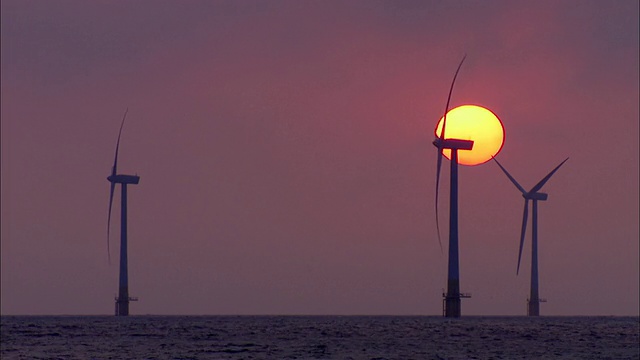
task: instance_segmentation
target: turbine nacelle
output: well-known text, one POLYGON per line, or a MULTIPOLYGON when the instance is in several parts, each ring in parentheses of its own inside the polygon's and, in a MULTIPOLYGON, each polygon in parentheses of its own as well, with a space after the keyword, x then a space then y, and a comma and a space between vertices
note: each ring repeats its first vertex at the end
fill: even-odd
POLYGON ((470 140, 452 139, 446 139, 436 138, 433 142, 434 146, 440 149, 446 149, 467 150, 472 150, 474 142, 470 140))
POLYGON ((524 198, 529 200, 546 201, 548 197, 548 194, 546 193, 535 192, 533 193, 527 193, 522 195, 523 197, 524 198))
POLYGON ((122 174, 118 175, 111 175, 107 177, 108 181, 115 184, 115 183, 126 184, 138 184, 140 179, 140 177, 136 175, 125 175, 122 174))

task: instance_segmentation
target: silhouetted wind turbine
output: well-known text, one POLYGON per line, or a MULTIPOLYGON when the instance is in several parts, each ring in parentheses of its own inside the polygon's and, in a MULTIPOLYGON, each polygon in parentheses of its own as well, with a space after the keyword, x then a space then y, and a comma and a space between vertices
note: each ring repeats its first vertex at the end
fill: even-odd
POLYGON ((494 160, 510 180, 522 194, 523 198, 525 199, 518 259, 517 270, 517 274, 519 274, 519 270, 524 242, 528 216, 528 206, 529 200, 532 200, 532 247, 531 270, 531 275, 530 296, 527 302, 527 316, 539 316, 539 306, 540 302, 546 302, 546 300, 539 298, 538 267, 538 253, 537 230, 537 201, 547 201, 548 194, 539 191, 559 168, 569 159, 564 160, 531 189, 527 192, 507 171, 494 157, 494 160))
POLYGON ((120 257, 119 292, 115 305, 115 316, 129 316, 129 301, 137 301, 137 298, 129 297, 128 284, 127 247, 127 184, 138 184, 140 177, 136 175, 129 175, 117 174, 118 151, 121 134, 128 110, 124 114, 120 128, 116 146, 115 157, 111 175, 106 179, 111 183, 109 203, 108 224, 107 233, 109 259, 110 257, 109 242, 111 213, 113 197, 115 190, 116 184, 121 184, 121 234, 120 257))
POLYGON ((445 138, 446 119, 449 108, 452 93, 456 78, 463 63, 467 55, 465 55, 458 66, 451 85, 445 109, 443 123, 439 136, 434 140, 433 144, 438 148, 437 159, 436 185, 435 208, 438 239, 442 250, 442 246, 440 235, 438 209, 438 193, 443 152, 444 149, 451 149, 450 188, 450 206, 449 229, 448 272, 447 289, 447 293, 443 295, 445 303, 445 310, 444 312, 446 317, 461 317, 461 298, 470 296, 467 294, 461 294, 460 289, 458 240, 458 150, 471 150, 473 146, 473 141, 467 140, 445 138))

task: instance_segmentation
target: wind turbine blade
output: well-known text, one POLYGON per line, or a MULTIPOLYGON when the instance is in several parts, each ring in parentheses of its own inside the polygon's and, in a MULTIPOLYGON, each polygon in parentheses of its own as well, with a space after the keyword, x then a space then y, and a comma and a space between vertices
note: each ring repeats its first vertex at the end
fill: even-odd
POLYGON ((124 114, 119 131, 115 153, 114 163, 113 166, 112 171, 112 175, 116 175, 117 167, 119 144, 121 136, 122 131, 128 110, 128 108, 127 108, 124 114))
POLYGON ((442 161, 442 153, 441 149, 438 149, 437 166, 436 182, 435 205, 436 224, 437 230, 438 239, 441 252, 443 254, 443 250, 439 225, 439 216, 438 207, 439 197, 439 193, 438 189, 439 189, 440 176, 442 161))
MULTIPOLYGON (((111 181, 110 193, 109 204, 108 220, 107 231, 107 240, 108 260, 110 265, 110 224, 112 209, 112 204, 116 183, 111 181)), ((128 112, 128 107, 124 113, 119 131, 115 152, 114 163, 112 169, 112 176, 117 176, 117 166, 119 146, 122 131, 126 117, 128 112)))
POLYGON ((525 202, 523 215, 523 219, 521 231, 521 235, 520 242, 518 259, 517 272, 517 274, 519 274, 519 270, 523 248, 525 238, 526 228, 528 216, 528 199, 525 199, 525 202))
POLYGON ((495 157, 492 157, 493 159, 498 165, 506 175, 511 181, 522 193, 522 194, 526 194, 527 193, 525 189, 513 178, 503 166, 499 163, 495 157))
POLYGON ((437 166, 436 175, 436 187, 435 202, 436 224, 438 237, 441 253, 443 252, 442 244, 439 226, 439 213, 438 209, 439 197, 439 186, 441 169, 442 163, 444 134, 445 136, 446 119, 455 82, 461 67, 466 57, 466 53, 462 59, 457 68, 455 73, 451 84, 443 117, 443 122, 440 134, 436 134, 440 140, 438 143, 437 166))
POLYGON ((112 204, 115 187, 116 185, 114 181, 113 183, 112 181, 110 190, 109 207, 108 217, 107 234, 107 241, 108 259, 110 265, 110 224, 112 209, 112 204))
POLYGON ((465 54, 462 59, 458 66, 453 78, 450 88, 448 96, 444 114, 443 119, 443 124, 439 138, 444 141, 445 130, 446 124, 446 116, 449 110, 450 101, 452 96, 452 92, 454 87, 455 82, 461 67, 463 63, 466 58, 466 54, 465 54))
POLYGON ((567 158, 563 161, 546 176, 537 184, 530 190, 530 193, 534 193, 540 190, 544 185, 552 176, 569 158, 567 158))

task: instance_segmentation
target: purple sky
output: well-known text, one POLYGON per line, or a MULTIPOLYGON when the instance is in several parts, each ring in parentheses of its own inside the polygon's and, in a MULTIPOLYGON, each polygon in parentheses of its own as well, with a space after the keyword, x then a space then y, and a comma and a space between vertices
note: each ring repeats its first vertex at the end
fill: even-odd
MULTIPOLYGON (((441 254, 436 236, 434 205, 436 149, 432 145, 434 126, 443 112, 450 81, 462 54, 468 54, 454 91, 452 105, 471 103, 490 107, 503 121, 507 138, 498 159, 527 190, 567 156, 571 158, 543 188, 550 198, 539 206, 540 294, 549 301, 540 307, 543 315, 639 315, 639 49, 638 1, 273 1, 2 1, 1 5, 2 155, 1 314, 112 314, 118 274, 119 212, 114 211, 111 266, 107 263, 106 228, 110 173, 122 112, 130 108, 120 145, 119 172, 141 175, 140 185, 129 187, 130 292, 141 299, 130 307, 133 314, 441 314, 441 293, 446 284, 446 255, 441 254)), ((515 276, 523 198, 494 163, 460 169, 460 236, 461 290, 474 295, 463 302, 463 315, 523 315, 528 294, 531 244, 527 235, 520 276, 515 276)), ((448 162, 444 165, 440 218, 446 240, 448 205, 448 162)))

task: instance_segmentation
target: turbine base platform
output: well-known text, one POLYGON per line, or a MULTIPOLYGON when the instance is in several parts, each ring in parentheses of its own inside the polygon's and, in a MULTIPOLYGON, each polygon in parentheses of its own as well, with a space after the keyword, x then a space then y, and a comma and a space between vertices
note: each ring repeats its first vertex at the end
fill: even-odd
POLYGON ((121 299, 122 298, 116 297, 115 298, 115 316, 128 316, 129 314, 129 302, 134 301, 138 301, 138 297, 129 297, 121 299))
POLYGON ((540 316, 540 303, 547 302, 547 300, 542 298, 536 299, 538 300, 527 299, 527 316, 540 316))
POLYGON ((443 317, 452 317, 456 318, 461 317, 461 298, 471 298, 471 293, 460 293, 454 294, 448 295, 450 294, 443 293, 443 317))

